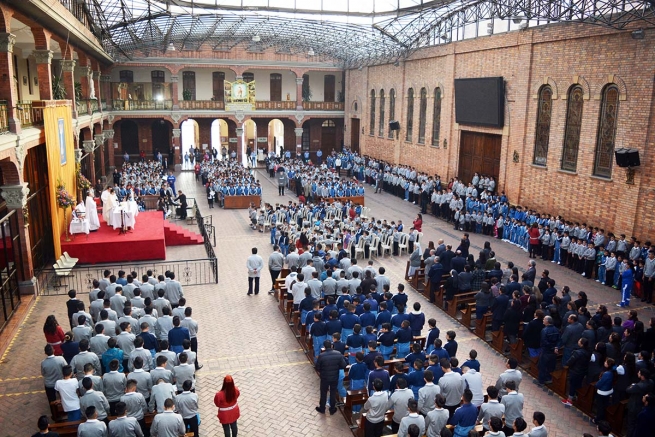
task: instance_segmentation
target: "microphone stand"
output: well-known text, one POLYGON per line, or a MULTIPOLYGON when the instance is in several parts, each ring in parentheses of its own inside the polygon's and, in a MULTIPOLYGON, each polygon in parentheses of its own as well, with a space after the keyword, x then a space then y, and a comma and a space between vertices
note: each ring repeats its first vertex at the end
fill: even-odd
POLYGON ((119 235, 126 235, 127 233, 126 227, 125 224, 125 219, 124 214, 125 216, 125 212, 122 208, 121 211, 121 227, 119 233, 119 235))

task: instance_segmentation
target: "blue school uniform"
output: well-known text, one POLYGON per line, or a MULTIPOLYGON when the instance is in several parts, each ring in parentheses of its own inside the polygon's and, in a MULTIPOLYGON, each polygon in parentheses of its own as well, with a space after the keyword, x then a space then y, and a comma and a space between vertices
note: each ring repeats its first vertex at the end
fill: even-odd
POLYGON ((323 321, 319 321, 312 324, 311 328, 310 333, 312 337, 313 345, 314 358, 317 358, 323 345, 324 341, 328 339, 327 329, 325 324, 323 321))
POLYGON ((360 322, 359 317, 355 314, 349 312, 342 315, 340 318, 342 325, 342 330, 341 334, 342 338, 348 338, 349 335, 353 334, 353 329, 355 324, 359 324, 360 322))
POLYGON ((390 356, 393 351, 394 345, 394 341, 396 337, 395 333, 391 331, 387 332, 380 332, 378 335, 378 341, 380 344, 378 349, 383 356, 385 360, 390 359, 390 356))
POLYGON ((392 315, 390 311, 386 310, 379 312, 376 318, 375 325, 377 330, 381 329, 383 323, 389 323, 391 320, 392 315))
POLYGON ((410 349, 410 345, 413 338, 411 329, 409 328, 401 328, 397 330, 396 335, 397 342, 396 347, 396 355, 400 357, 409 354, 410 349))

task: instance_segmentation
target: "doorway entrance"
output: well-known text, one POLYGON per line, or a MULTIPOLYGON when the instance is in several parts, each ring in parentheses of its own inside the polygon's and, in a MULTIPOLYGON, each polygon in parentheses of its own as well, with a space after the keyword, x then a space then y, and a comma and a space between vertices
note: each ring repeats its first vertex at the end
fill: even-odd
POLYGON ((481 175, 493 176, 498 185, 502 137, 501 135, 488 134, 468 131, 461 131, 458 176, 460 180, 467 184, 472 180, 473 176, 476 172, 481 175))
POLYGON ((360 128, 360 119, 356 118, 351 118, 350 122, 351 126, 351 138, 350 147, 351 151, 355 153, 359 153, 360 128))

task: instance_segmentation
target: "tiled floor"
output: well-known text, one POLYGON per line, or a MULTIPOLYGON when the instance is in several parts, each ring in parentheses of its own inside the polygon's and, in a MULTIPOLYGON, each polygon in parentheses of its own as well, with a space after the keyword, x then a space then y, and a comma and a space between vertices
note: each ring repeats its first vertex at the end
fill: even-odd
MULTIPOLYGON (((342 415, 323 416, 313 411, 318 399, 318 378, 278 310, 273 298, 265 293, 270 287, 270 277, 263 277, 259 296, 248 297, 245 263, 252 247, 258 247, 265 261, 271 250, 268 236, 249 230, 246 210, 207 209, 203 191, 191 172, 183 172, 178 178, 178 186, 189 196, 198 199, 202 215, 212 214, 217 231, 216 253, 219 265, 219 284, 187 287, 185 293, 199 323, 199 360, 206 366, 197 373, 197 389, 201 402, 201 436, 222 436, 212 399, 226 374, 232 374, 241 392, 239 429, 242 436, 296 436, 310 437, 351 435, 342 415)), ((44 342, 42 325, 47 314, 53 313, 65 323, 66 316, 65 297, 39 297, 8 349, 0 360, 0 436, 16 436, 34 433, 37 416, 49 413, 39 369, 44 342)), ((557 398, 533 385, 529 376, 525 375, 521 390, 526 396, 524 415, 528 420, 536 409, 545 412, 550 437, 578 436, 595 430, 574 410, 563 407, 557 398)), ((426 317, 435 317, 442 332, 451 329, 457 330, 461 359, 473 348, 477 349, 485 386, 494 383, 504 368, 504 359, 476 337, 410 289, 410 300, 422 302, 426 317)), ((614 304, 619 292, 602 287, 551 263, 538 263, 538 269, 548 268, 559 285, 569 285, 574 291, 586 290, 593 304, 614 304)), ((415 206, 386 194, 374 194, 369 189, 366 201, 375 217, 411 222, 418 210, 415 206)), ((460 235, 444 222, 424 216, 424 242, 441 238, 455 245, 460 235)), ((512 260, 519 265, 527 264, 527 254, 502 242, 491 242, 498 258, 504 262, 512 260)), ((394 285, 403 280, 407 256, 399 258, 386 258, 375 265, 385 265, 394 285)), ((192 259, 205 257, 203 245, 167 248, 168 259, 192 259)), ((266 175, 260 172, 265 201, 275 203, 282 200, 266 175)), ((476 253, 483 245, 485 238, 472 235, 472 253, 476 253)), ((639 308, 640 318, 645 319, 653 314, 653 306, 639 308)))

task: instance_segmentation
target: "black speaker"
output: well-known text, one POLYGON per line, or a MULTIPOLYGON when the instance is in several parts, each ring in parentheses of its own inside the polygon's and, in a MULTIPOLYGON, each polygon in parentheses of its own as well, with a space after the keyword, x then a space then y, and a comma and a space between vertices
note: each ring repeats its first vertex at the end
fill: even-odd
POLYGON ((389 128, 391 131, 400 130, 400 123, 397 121, 390 121, 389 124, 389 128))
POLYGON ((620 148, 615 151, 615 157, 617 166, 624 168, 629 167, 636 167, 640 166, 640 162, 639 151, 635 149, 620 148))

